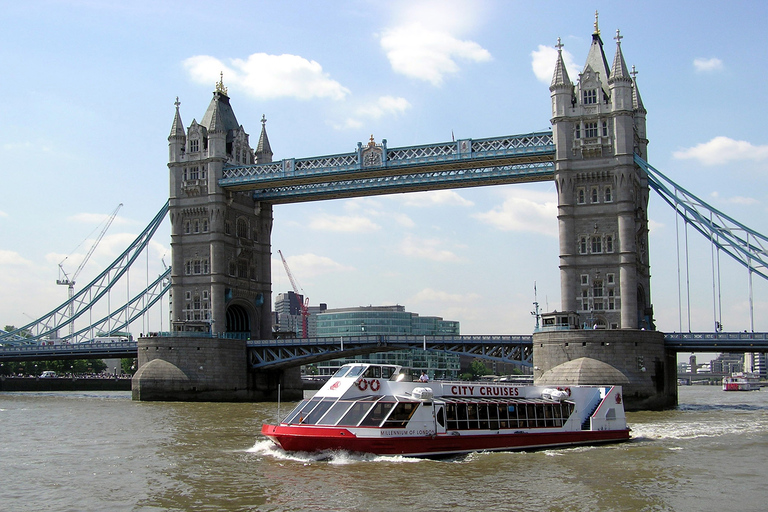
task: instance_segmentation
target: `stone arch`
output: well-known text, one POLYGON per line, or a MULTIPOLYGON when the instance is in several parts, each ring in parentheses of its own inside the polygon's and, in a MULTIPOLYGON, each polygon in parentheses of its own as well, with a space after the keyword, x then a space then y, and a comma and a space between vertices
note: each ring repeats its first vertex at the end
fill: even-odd
POLYGON ((252 327, 254 315, 252 309, 239 302, 235 302, 227 306, 226 313, 226 333, 240 333, 250 335, 252 331, 252 327))

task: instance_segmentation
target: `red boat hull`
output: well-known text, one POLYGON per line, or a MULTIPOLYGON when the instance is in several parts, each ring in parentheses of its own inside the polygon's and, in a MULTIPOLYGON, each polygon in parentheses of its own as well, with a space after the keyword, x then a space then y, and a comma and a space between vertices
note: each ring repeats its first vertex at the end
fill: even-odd
POLYGON ((371 453, 379 455, 411 455, 418 456, 441 455, 479 451, 506 451, 626 441, 630 438, 629 430, 573 431, 497 434, 472 434, 465 432, 460 435, 450 434, 443 434, 412 437, 368 437, 356 436, 349 430, 336 427, 285 426, 264 425, 261 432, 287 451, 312 452, 331 450, 371 453))

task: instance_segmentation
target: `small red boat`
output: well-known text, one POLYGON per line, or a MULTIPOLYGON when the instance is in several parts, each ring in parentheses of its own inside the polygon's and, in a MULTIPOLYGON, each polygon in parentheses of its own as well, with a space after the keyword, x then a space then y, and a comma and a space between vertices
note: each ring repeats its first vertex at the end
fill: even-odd
POLYGON ((723 378, 722 385, 722 389, 725 391, 747 391, 760 390, 760 381, 757 375, 750 373, 735 373, 728 377, 723 378))
POLYGON ((505 451, 626 441, 630 438, 625 416, 620 386, 567 386, 555 387, 527 386, 498 382, 414 382, 410 370, 398 366, 357 363, 343 366, 312 398, 301 401, 278 425, 263 424, 262 433, 286 451, 315 452, 329 450, 342 450, 383 455, 441 456, 478 451, 505 451))

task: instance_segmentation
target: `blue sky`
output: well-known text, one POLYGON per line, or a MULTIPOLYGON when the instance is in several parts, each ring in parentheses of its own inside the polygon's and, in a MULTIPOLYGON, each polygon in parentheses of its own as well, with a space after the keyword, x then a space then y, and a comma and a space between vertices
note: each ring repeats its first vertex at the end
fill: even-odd
MULTIPOLYGON (((620 28, 626 64, 636 66, 639 89, 648 112, 649 162, 688 190, 761 233, 768 233, 768 137, 764 128, 768 7, 762 2, 615 2, 575 3, 499 1, 381 2, 288 2, 9 1, 0 12, 0 60, 3 69, 0 138, 3 192, 0 204, 0 324, 22 325, 54 308, 66 298, 66 288, 56 285, 59 261, 72 274, 92 242, 99 222, 121 203, 125 204, 77 281, 84 285, 115 258, 152 218, 168 197, 167 140, 178 95, 184 126, 202 118, 221 71, 237 118, 256 143, 264 114, 275 159, 349 152, 372 135, 394 147, 466 138, 481 138, 549 129, 549 89, 557 39, 562 37, 569 75, 576 80, 587 56, 596 8, 609 62, 613 59, 615 30, 620 28)), ((560 308, 555 191, 551 182, 276 206, 273 234, 273 290, 286 291, 291 287, 276 253, 281 249, 310 302, 336 307, 401 304, 411 311, 460 321, 463 334, 531 333, 535 281, 542 310, 560 308)), ((658 327, 664 331, 688 330, 688 296, 692 331, 711 331, 714 321, 710 247, 689 236, 691 288, 679 294, 675 225, 672 211, 654 194, 650 205, 652 293, 658 327)), ((727 331, 750 328, 747 273, 735 264, 721 261, 723 321, 727 331)), ((153 277, 171 257, 167 224, 155 238, 147 266, 153 277)), ((754 279, 754 329, 768 331, 768 285, 754 279)), ((159 313, 146 321, 158 329, 159 313)))

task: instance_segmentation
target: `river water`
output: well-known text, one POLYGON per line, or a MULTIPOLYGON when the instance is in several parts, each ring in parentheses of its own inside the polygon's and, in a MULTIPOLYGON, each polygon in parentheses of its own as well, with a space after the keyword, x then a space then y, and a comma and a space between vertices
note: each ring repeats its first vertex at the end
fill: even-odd
MULTIPOLYGON (((623 444, 521 453, 478 453, 447 460, 431 460, 339 454, 323 457, 293 456, 280 452, 258 434, 263 421, 273 422, 278 412, 275 403, 170 403, 132 402, 129 392, 0 393, 0 508, 5 511, 136 511, 184 510, 345 511, 427 512, 460 510, 611 511, 765 511, 768 507, 768 391, 726 393, 713 386, 680 387, 677 410, 627 414, 634 440, 623 444)), ((286 414, 291 404, 282 404, 281 413, 286 414)))

